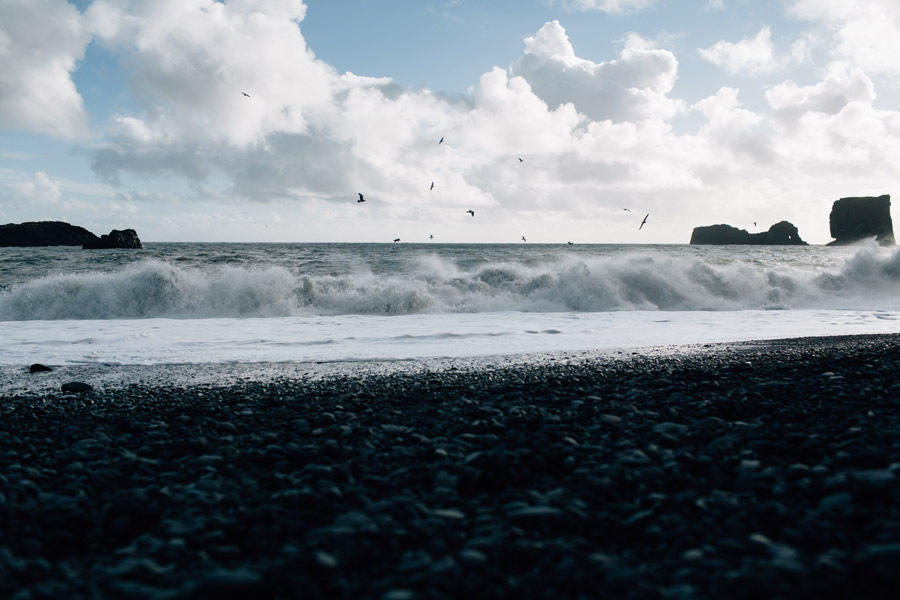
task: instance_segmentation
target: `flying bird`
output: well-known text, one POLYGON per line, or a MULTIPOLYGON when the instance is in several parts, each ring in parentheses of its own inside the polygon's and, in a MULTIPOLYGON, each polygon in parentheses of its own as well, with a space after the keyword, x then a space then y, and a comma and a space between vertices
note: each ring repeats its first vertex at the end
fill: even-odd
POLYGON ((395 243, 396 243, 400 242, 400 238, 396 238, 392 241, 395 243))
POLYGON ((519 162, 523 162, 523 159, 522 158, 518 158, 519 162))
POLYGON ((639 227, 639 229, 640 231, 645 223, 646 223, 649 216, 649 213, 646 214, 639 227))
POLYGON ((250 95, 245 92, 242 92, 243 96, 250 98, 250 95))
POLYGON ((441 137, 439 141, 439 145, 443 143, 444 139, 444 137, 441 137))
POLYGON ((365 202, 365 201, 364 197, 362 193, 358 193, 359 198, 357 201, 358 203, 365 202))
POLYGON ((623 208, 623 211, 627 212, 631 212, 631 210, 627 208, 623 208))
POLYGON ((527 242, 526 238, 524 237, 526 236, 522 236, 522 238, 521 238, 523 242, 527 242))
POLYGON ((429 239, 433 239, 434 237, 433 235, 429 235, 429 239))
POLYGON ((471 215, 473 218, 475 215, 474 210, 467 210, 466 213, 471 215))
POLYGON ((754 221, 753 224, 755 228, 757 226, 757 222, 754 221))
POLYGON ((431 183, 430 190, 433 190, 434 186, 434 182, 432 181, 431 183))

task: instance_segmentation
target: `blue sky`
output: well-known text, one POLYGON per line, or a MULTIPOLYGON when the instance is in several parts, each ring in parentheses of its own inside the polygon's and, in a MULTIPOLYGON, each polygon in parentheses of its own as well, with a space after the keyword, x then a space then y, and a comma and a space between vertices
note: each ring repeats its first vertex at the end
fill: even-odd
POLYGON ((63 219, 100 233, 133 226, 145 241, 403 241, 514 242, 526 235, 530 242, 686 243, 694 226, 725 222, 754 231, 790 219, 810 243, 827 243, 830 203, 842 196, 893 193, 900 161, 900 47, 900 5, 894 0, 876 0, 853 6, 838 0, 695 0, 536 0, 391 2, 383 0, 0 0, 0 85, 0 222, 63 219), (636 227, 647 212, 649 226, 636 227))

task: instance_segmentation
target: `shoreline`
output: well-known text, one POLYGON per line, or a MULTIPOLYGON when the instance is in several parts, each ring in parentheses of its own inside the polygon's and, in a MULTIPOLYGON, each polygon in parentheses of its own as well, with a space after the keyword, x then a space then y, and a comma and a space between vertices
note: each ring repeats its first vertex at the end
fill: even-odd
POLYGON ((348 379, 377 376, 422 376, 430 373, 463 372, 524 367, 553 366, 564 363, 573 365, 654 359, 679 358, 754 353, 777 349, 802 354, 802 349, 823 346, 835 349, 900 341, 900 334, 876 333, 699 343, 607 348, 591 350, 569 350, 483 355, 467 357, 434 357, 384 360, 376 359, 308 361, 142 364, 89 363, 56 365, 50 364, 52 372, 28 373, 29 365, 0 367, 0 399, 7 397, 63 394, 59 389, 62 383, 74 380, 88 382, 100 394, 135 386, 159 388, 202 386, 207 387, 226 387, 251 382, 263 383, 299 380, 348 379))
POLYGON ((0 401, 0 596, 208 598, 225 596, 387 598, 616 596, 628 598, 889 597, 900 581, 895 565, 900 555, 900 335, 863 335, 626 350, 370 364, 254 366, 217 365, 204 384, 184 384, 184 377, 206 373, 196 366, 162 367, 87 394, 5 395, 0 401))

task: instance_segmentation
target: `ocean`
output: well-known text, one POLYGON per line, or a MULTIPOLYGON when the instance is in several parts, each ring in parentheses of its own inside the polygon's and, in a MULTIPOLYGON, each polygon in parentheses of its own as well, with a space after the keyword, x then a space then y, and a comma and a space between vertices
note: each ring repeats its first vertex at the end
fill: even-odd
POLYGON ((851 247, 770 246, 459 244, 300 244, 146 243, 143 250, 88 251, 70 247, 0 248, 0 367, 17 370, 36 362, 51 365, 156 365, 391 361, 569 351, 628 349, 793 337, 900 332, 900 251, 868 244, 851 247))

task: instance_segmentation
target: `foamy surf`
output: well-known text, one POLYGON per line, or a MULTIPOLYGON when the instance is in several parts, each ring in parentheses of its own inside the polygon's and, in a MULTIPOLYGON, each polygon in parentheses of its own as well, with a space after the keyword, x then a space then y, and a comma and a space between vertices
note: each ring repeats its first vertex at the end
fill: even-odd
POLYGON ((858 250, 846 260, 826 262, 835 256, 822 249, 793 254, 776 250, 736 259, 725 250, 693 250, 689 246, 667 250, 575 254, 559 251, 525 256, 518 261, 498 252, 494 258, 466 262, 451 254, 417 253, 381 266, 362 263, 315 268, 301 261, 258 265, 223 265, 212 259, 204 266, 187 267, 153 258, 103 271, 53 273, 9 285, 0 294, 0 321, 88 319, 92 320, 160 318, 190 319, 357 315, 375 316, 513 311, 536 312, 815 310, 900 310, 900 253, 871 247, 858 250))
POLYGON ((536 313, 514 312, 388 316, 355 315, 237 319, 159 319, 36 321, 0 322, 0 367, 19 367, 37 362, 53 365, 103 364, 108 365, 132 365, 297 362, 381 361, 632 348, 818 336, 877 333, 900 333, 900 311, 807 310, 803 311, 647 311, 580 313, 536 313))

